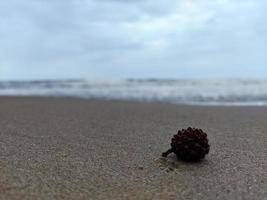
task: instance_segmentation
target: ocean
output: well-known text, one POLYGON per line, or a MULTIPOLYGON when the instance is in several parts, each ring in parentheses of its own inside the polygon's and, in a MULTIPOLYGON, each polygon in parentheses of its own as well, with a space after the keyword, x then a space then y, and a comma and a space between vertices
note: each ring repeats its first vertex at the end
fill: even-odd
POLYGON ((65 97, 77 97, 91 99, 122 100, 152 101, 173 103, 177 104, 200 105, 233 105, 240 106, 244 105, 265 106, 267 105, 267 80, 237 80, 233 79, 229 80, 187 80, 165 79, 128 79, 126 80, 106 80, 102 81, 82 80, 52 80, 30 81, 0 81, 0 95, 11 96, 42 96, 65 97))

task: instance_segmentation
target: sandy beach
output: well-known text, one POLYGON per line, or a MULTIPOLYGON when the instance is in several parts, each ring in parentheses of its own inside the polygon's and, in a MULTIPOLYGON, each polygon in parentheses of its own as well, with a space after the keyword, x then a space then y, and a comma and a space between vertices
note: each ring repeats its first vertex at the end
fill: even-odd
POLYGON ((59 98, 23 97, 0 97, 0 199, 128 199, 132 200, 177 199, 193 199, 212 200, 217 199, 238 200, 267 199, 267 107, 231 107, 185 106, 157 103, 90 100, 59 98), (161 153, 169 148, 170 139, 178 130, 189 126, 203 128, 208 134, 211 147, 210 153, 203 161, 196 163, 188 163, 177 161, 175 156, 171 155, 166 159, 161 158, 161 153))

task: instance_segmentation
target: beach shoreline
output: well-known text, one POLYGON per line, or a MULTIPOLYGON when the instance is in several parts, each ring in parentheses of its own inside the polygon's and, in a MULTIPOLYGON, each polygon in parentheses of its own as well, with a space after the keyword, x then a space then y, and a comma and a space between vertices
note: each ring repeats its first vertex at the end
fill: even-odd
POLYGON ((74 98, 28 97, 15 97, 1 96, 0 104, 0 199, 157 199, 266 199, 267 193, 267 164, 266 159, 267 151, 266 147, 267 135, 267 107, 251 106, 196 106, 146 102, 102 100, 90 100, 74 98), (210 154, 200 163, 187 163, 179 161, 171 154, 167 159, 161 158, 161 153, 169 148, 170 139, 177 130, 189 126, 202 128, 207 132, 211 147, 210 154))

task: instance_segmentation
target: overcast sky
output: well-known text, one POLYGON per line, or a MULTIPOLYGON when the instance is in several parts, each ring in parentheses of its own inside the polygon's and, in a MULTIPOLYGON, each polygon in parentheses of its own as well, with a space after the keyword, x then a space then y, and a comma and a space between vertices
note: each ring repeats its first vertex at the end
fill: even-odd
POLYGON ((79 78, 92 78, 96 79, 117 78, 221 78, 238 77, 267 78, 267 0, 261 0, 2 0, 0 4, 0 79, 79 78))

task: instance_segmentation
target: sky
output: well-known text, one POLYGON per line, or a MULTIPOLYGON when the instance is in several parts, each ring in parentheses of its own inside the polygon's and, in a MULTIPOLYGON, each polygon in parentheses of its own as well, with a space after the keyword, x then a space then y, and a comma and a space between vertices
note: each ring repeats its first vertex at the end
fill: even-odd
POLYGON ((261 0, 110 0, 9 0, 0 2, 0 80, 85 78, 90 79, 155 78, 267 78, 267 0, 261 0))

